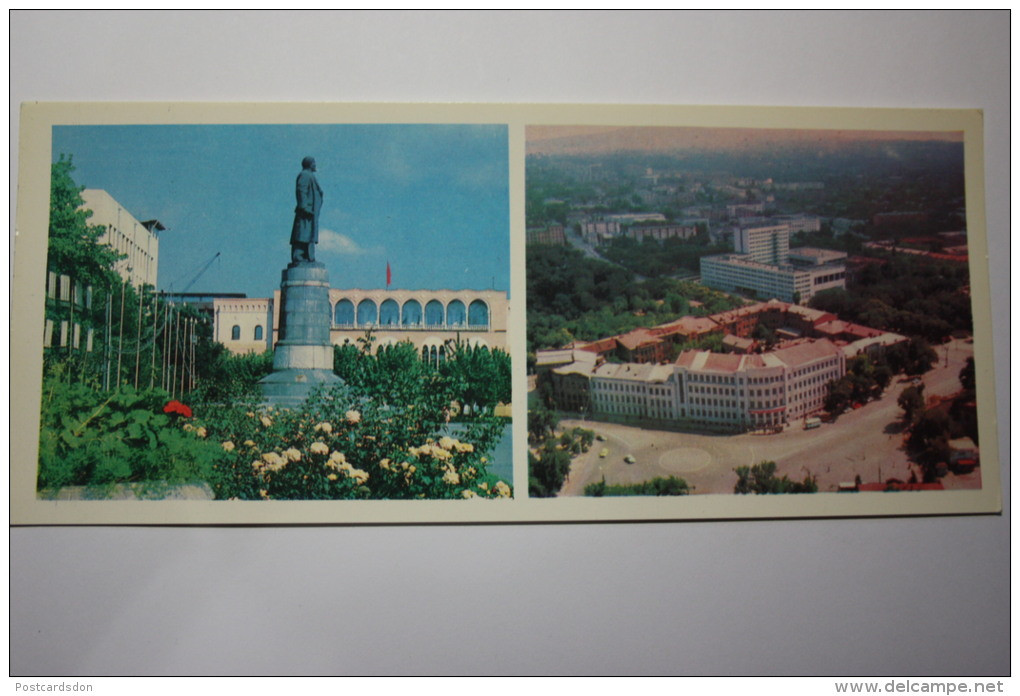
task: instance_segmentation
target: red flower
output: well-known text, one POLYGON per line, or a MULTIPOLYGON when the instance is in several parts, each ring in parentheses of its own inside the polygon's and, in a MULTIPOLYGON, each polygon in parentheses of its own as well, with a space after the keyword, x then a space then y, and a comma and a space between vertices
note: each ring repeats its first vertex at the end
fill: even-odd
POLYGON ((163 412, 169 414, 176 414, 188 418, 192 417, 192 411, 190 407, 176 400, 172 400, 163 407, 163 412))

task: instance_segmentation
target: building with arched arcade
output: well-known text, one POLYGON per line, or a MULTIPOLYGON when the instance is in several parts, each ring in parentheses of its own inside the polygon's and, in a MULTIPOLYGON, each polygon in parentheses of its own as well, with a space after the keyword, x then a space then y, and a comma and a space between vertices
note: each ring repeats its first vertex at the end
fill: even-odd
MULTIPOLYGON (((505 292, 492 290, 375 290, 330 288, 330 337, 333 345, 354 344, 369 331, 374 339, 373 352, 386 345, 406 341, 414 345, 423 358, 434 362, 445 356, 447 341, 455 341, 508 351, 507 332, 509 304, 505 292)), ((271 349, 278 338, 280 293, 277 289, 272 298, 224 298, 214 300, 214 339, 235 353, 258 352, 271 349)))

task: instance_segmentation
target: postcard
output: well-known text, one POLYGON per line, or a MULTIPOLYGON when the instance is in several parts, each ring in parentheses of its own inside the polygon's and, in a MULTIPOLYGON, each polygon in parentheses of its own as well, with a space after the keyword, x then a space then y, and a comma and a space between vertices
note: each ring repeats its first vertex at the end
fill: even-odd
POLYGON ((335 104, 51 104, 22 106, 12 325, 26 327, 12 343, 14 392, 11 510, 13 524, 270 524, 519 522, 991 513, 1002 510, 996 440, 984 215, 981 115, 979 111, 635 106, 335 104))

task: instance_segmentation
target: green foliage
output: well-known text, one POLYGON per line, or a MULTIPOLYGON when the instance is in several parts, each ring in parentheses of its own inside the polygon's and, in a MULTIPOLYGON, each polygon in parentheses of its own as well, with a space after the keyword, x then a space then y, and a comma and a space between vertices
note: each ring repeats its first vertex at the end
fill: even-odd
POLYGON ((528 455, 529 473, 529 497, 555 497, 562 487, 570 468, 571 458, 567 451, 557 448, 554 440, 548 440, 538 453, 529 451, 528 455))
POLYGON ((969 296, 962 290, 970 283, 967 265, 913 256, 889 255, 883 257, 885 264, 868 266, 867 277, 852 288, 824 290, 811 298, 810 307, 835 313, 843 319, 925 340, 932 343, 942 342, 954 331, 972 332, 972 316, 969 296))
POLYGON ((750 467, 746 466, 739 466, 734 469, 738 479, 733 492, 739 494, 750 494, 813 493, 818 491, 816 480, 808 473, 802 482, 791 481, 786 475, 778 479, 775 475, 777 464, 773 461, 763 461, 750 467))
POLYGON ((907 449, 911 456, 922 468, 924 482, 934 482, 937 478, 937 466, 949 460, 949 440, 952 436, 951 429, 953 425, 948 414, 943 409, 933 408, 924 411, 918 416, 907 440, 907 449))
POLYGON ((646 238, 639 242, 633 238, 620 236, 614 239, 605 247, 600 250, 605 258, 645 277, 657 277, 673 275, 680 273, 695 274, 700 273, 700 260, 702 256, 726 253, 731 250, 725 245, 713 245, 696 237, 689 240, 674 238, 663 240, 646 238))
POLYGON ((471 404, 490 410, 499 403, 509 404, 512 399, 511 376, 511 360, 507 352, 482 346, 472 346, 461 343, 450 346, 451 352, 447 359, 440 364, 440 373, 453 384, 460 386, 460 398, 464 403, 471 404))
POLYGON ((260 354, 251 353, 238 355, 232 353, 220 343, 211 341, 200 341, 197 345, 198 386, 191 395, 191 399, 198 403, 225 403, 256 398, 260 395, 259 380, 272 373, 273 363, 273 354, 270 350, 260 354))
POLYGON ((604 478, 600 482, 587 485, 584 490, 584 495, 591 497, 626 496, 678 496, 689 495, 690 491, 688 484, 684 479, 679 477, 670 476, 668 477, 658 477, 636 484, 607 485, 604 478))
POLYGON ((100 393, 80 384, 67 384, 49 377, 43 382, 38 479, 38 489, 54 490, 64 486, 99 486, 122 482, 194 483, 206 480, 223 453, 220 448, 204 439, 205 431, 161 411, 170 396, 159 390, 137 391, 128 387, 114 393, 100 393))
POLYGON ((552 436, 558 423, 558 419, 554 411, 547 408, 543 405, 539 404, 534 409, 530 409, 528 413, 528 425, 529 441, 532 445, 543 443, 548 437, 552 436))
POLYGON ((924 398, 923 394, 924 384, 917 386, 910 386, 903 390, 897 400, 897 403, 904 412, 904 419, 908 425, 913 424, 922 411, 924 406, 924 398))
POLYGON ((512 397, 510 356, 505 351, 449 342, 446 346, 445 358, 438 368, 422 360, 413 344, 404 342, 379 347, 375 354, 371 353, 372 339, 371 335, 359 340, 359 346, 348 344, 334 347, 334 372, 353 388, 366 395, 394 402, 421 401, 440 417, 456 402, 458 407, 471 406, 472 410, 491 411, 499 403, 510 403, 512 397))
POLYGON ((105 231, 103 226, 89 225, 88 220, 93 212, 82 208, 83 202, 80 194, 84 187, 77 186, 71 175, 75 168, 70 157, 61 156, 58 161, 51 165, 51 190, 47 265, 49 270, 74 277, 84 284, 99 288, 110 288, 118 281, 112 267, 122 256, 108 246, 98 241, 105 231))
POLYGON ((638 283, 630 271, 605 262, 587 258, 574 249, 547 245, 529 245, 527 250, 528 336, 529 350, 561 347, 574 340, 594 340, 627 332, 636 328, 655 326, 688 314, 705 315, 740 307, 740 301, 699 284, 667 278, 655 278, 638 283), (695 311, 690 308, 691 300, 703 304, 695 311))
POLYGON ((563 432, 557 437, 554 432, 555 424, 555 415, 544 410, 529 412, 529 441, 541 444, 533 451, 529 451, 529 496, 534 497, 554 497, 562 487, 570 468, 572 456, 588 451, 594 441, 594 431, 578 427, 563 432))

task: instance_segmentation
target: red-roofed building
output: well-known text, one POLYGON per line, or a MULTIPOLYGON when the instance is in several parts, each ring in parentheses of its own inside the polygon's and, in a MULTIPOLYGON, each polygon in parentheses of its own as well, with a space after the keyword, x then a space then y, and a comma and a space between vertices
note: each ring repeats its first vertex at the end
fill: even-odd
POLYGON ((841 349, 830 341, 822 339, 804 341, 761 355, 720 354, 703 351, 685 351, 677 359, 675 366, 680 377, 679 392, 683 416, 697 424, 720 428, 739 429, 776 427, 818 411, 822 409, 828 382, 845 375, 845 358, 841 349))

